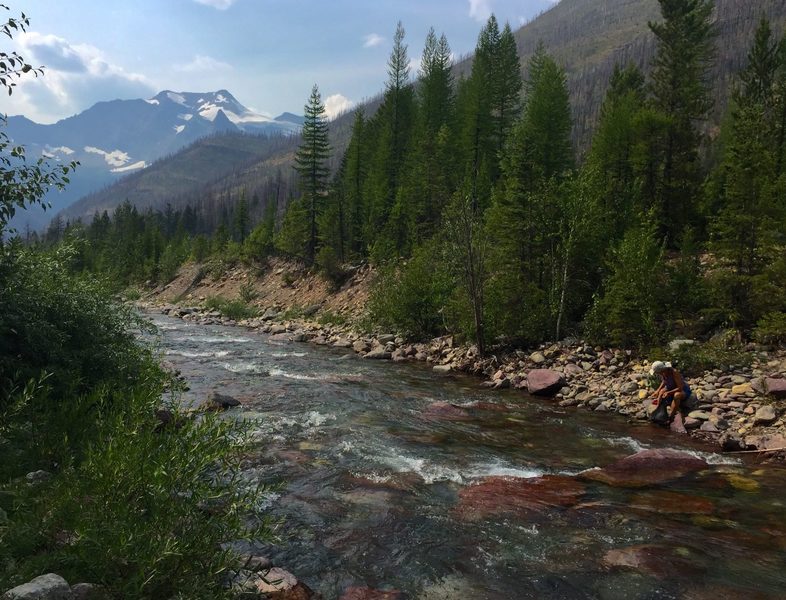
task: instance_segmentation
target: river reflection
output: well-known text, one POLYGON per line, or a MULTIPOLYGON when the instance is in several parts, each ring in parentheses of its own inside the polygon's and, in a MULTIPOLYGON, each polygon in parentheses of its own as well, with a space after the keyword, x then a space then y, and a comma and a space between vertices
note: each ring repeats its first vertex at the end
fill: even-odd
POLYGON ((400 591, 403 599, 662 599, 785 598, 786 590, 786 474, 783 469, 746 464, 659 429, 613 416, 562 409, 553 402, 516 393, 482 391, 474 378, 435 376, 425 365, 397 365, 359 359, 350 351, 271 341, 267 336, 235 328, 197 325, 152 314, 160 330, 158 341, 165 360, 181 371, 191 388, 182 400, 196 405, 214 390, 237 397, 244 406, 227 417, 251 420, 258 445, 246 473, 249 480, 283 484, 268 500, 266 511, 286 520, 281 544, 257 547, 329 599, 339 598, 352 585, 400 591), (676 447, 708 460, 710 468, 668 483, 633 490, 575 478, 584 469, 602 467, 644 448, 676 447))

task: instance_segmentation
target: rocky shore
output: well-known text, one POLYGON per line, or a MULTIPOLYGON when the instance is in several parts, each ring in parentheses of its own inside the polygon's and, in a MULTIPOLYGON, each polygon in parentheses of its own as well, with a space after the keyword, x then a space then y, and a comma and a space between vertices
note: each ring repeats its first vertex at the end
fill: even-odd
MULTIPOLYGON (((270 335, 276 340, 351 349, 367 360, 424 361, 438 374, 457 372, 483 377, 481 385, 497 390, 511 388, 520 389, 536 396, 552 397, 561 407, 615 413, 632 420, 645 420, 654 408, 647 397, 651 391, 648 359, 636 356, 629 350, 594 347, 577 340, 545 345, 529 352, 519 350, 502 355, 479 356, 476 347, 458 344, 450 335, 422 343, 411 343, 392 333, 370 335, 357 332, 348 324, 320 324, 316 319, 320 307, 316 305, 302 310, 303 318, 289 320, 281 307, 267 307, 259 317, 237 321, 227 318, 217 311, 168 304, 140 303, 141 309, 154 310, 195 323, 240 326, 270 335)), ((786 352, 781 349, 768 351, 751 347, 751 366, 705 371, 701 376, 686 378, 696 397, 696 404, 670 425, 673 431, 717 444, 724 452, 759 452, 768 458, 784 458, 786 445, 786 352)))

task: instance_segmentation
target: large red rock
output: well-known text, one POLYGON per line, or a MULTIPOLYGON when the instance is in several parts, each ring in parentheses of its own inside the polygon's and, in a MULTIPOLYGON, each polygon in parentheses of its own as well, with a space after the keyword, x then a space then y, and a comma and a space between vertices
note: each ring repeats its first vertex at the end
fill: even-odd
POLYGON ((766 378, 765 381, 765 385, 767 393, 776 398, 786 398, 786 379, 766 378))
POLYGON ((554 395, 565 385, 565 381, 560 373, 547 369, 532 369, 527 374, 527 380, 528 390, 530 394, 537 395, 550 396, 554 395))
POLYGON ((634 494, 628 503, 633 509, 655 512, 662 514, 708 515, 713 513, 715 508, 713 502, 707 498, 663 490, 654 490, 634 494))
POLYGON ((425 416, 428 418, 451 420, 463 420, 471 418, 470 412, 466 409, 448 402, 441 401, 439 402, 435 402, 428 406, 425 412, 425 416))
POLYGON ((604 468, 585 471, 578 476, 586 480, 598 481, 616 487, 642 487, 662 483, 682 477, 690 473, 704 469, 708 466, 704 460, 683 452, 670 449, 657 449, 653 450, 645 450, 622 459, 604 468))
POLYGON ((398 590, 386 591, 378 590, 367 587, 350 587, 340 596, 339 600, 397 600, 401 598, 401 594, 398 590))
POLYGON ((525 516, 547 511, 555 507, 567 507, 575 505, 585 492, 585 486, 571 477, 554 475, 546 475, 534 478, 517 478, 494 476, 485 478, 478 483, 462 489, 459 493, 459 502, 455 510, 460 517, 469 520, 480 520, 492 515, 505 514, 513 514, 517 516, 525 516))

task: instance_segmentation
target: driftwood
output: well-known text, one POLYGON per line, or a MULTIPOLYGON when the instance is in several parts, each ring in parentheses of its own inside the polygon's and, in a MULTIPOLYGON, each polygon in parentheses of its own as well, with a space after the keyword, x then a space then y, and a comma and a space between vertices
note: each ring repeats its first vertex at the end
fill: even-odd
POLYGON ((768 453, 773 452, 786 451, 786 447, 781 447, 779 448, 766 449, 758 450, 734 451, 727 452, 724 454, 753 454, 768 453))

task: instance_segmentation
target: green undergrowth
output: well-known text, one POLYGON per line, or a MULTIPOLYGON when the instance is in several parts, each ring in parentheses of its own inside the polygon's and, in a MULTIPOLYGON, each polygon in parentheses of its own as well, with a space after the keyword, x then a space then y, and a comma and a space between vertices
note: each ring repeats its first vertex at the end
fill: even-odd
POLYGON ((233 300, 229 300, 221 296, 213 296, 208 298, 204 302, 204 307, 209 310, 215 310, 219 312, 224 316, 234 320, 238 320, 252 318, 258 316, 259 312, 257 308, 250 305, 249 302, 241 298, 233 300))
POLYGON ((43 573, 56 572, 72 583, 87 581, 102 585, 115 598, 220 598, 227 595, 223 582, 235 559, 225 544, 234 540, 270 538, 271 527, 255 510, 261 491, 241 478, 241 465, 248 451, 243 427, 211 414, 194 417, 175 413, 167 426, 156 415, 165 390, 176 388, 171 377, 159 367, 150 350, 141 345, 132 331, 144 326, 129 309, 117 304, 99 280, 72 275, 72 255, 66 247, 53 254, 39 254, 17 248, 2 248, 0 256, 0 521, 0 590, 8 589, 43 573), (32 479, 27 473, 45 471, 32 479))

